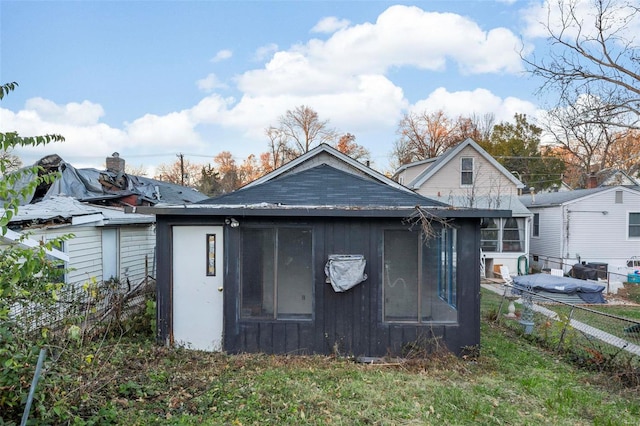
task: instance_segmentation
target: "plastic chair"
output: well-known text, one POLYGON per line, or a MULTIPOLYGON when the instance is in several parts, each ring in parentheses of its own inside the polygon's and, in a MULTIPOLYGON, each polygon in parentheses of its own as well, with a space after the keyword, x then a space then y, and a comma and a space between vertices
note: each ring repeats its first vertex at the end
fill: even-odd
POLYGON ((500 273, 502 277, 506 284, 511 285, 513 285, 513 279, 509 273, 509 269, 507 266, 503 265, 501 266, 500 267, 500 273))

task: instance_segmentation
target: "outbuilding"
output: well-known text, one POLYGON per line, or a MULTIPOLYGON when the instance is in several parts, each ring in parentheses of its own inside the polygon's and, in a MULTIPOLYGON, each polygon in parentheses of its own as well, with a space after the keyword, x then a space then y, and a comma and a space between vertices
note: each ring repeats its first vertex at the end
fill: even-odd
MULTIPOLYGON (((439 341, 455 353, 480 343, 480 224, 487 211, 452 207, 419 195, 327 145, 322 145, 238 191, 190 205, 160 205, 133 209, 138 212, 155 214, 158 252, 157 274, 158 340, 163 343, 207 350, 223 350, 230 353, 251 352, 302 354, 318 353, 363 356, 401 355, 408 344, 439 341)), ((494 211, 490 214, 508 217, 511 211, 494 211)))

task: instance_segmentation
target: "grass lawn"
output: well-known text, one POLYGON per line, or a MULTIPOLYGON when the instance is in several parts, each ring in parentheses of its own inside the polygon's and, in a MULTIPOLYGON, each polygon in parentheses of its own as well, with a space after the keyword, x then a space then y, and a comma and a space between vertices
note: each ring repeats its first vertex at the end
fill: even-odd
MULTIPOLYGON (((538 425, 636 425, 640 416, 640 389, 625 389, 611 376, 579 369, 563 361, 558 355, 547 352, 513 331, 483 320, 480 355, 461 359, 445 354, 437 354, 426 360, 410 360, 404 363, 390 362, 386 365, 362 365, 347 359, 319 356, 231 355, 163 348, 150 344, 120 343, 111 347, 104 347, 84 373, 84 381, 102 380, 77 410, 94 413, 101 409, 99 421, 114 421, 120 424, 331 425, 427 425, 431 424, 538 425)), ((501 297, 483 290, 482 305, 485 312, 498 306, 501 297)))

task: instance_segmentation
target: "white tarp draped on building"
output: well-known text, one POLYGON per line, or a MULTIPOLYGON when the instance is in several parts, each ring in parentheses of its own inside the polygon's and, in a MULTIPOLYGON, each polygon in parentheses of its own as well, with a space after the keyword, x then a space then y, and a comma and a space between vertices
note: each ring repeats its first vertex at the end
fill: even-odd
POLYGON ((328 261, 325 265, 325 269, 326 281, 331 284, 335 292, 344 292, 367 279, 367 275, 364 273, 366 261, 363 255, 329 255, 328 261))

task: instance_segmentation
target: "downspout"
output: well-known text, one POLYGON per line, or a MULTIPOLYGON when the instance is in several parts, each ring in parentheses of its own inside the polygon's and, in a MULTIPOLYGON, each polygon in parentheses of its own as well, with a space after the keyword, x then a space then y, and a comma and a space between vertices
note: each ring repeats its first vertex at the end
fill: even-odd
POLYGON ((569 236, 570 224, 570 211, 563 204, 562 209, 562 217, 564 218, 565 224, 564 234, 564 238, 562 239, 564 247, 562 249, 562 253, 565 253, 565 257, 562 264, 563 268, 566 259, 567 263, 570 257, 569 248, 569 242, 570 234, 569 236))

